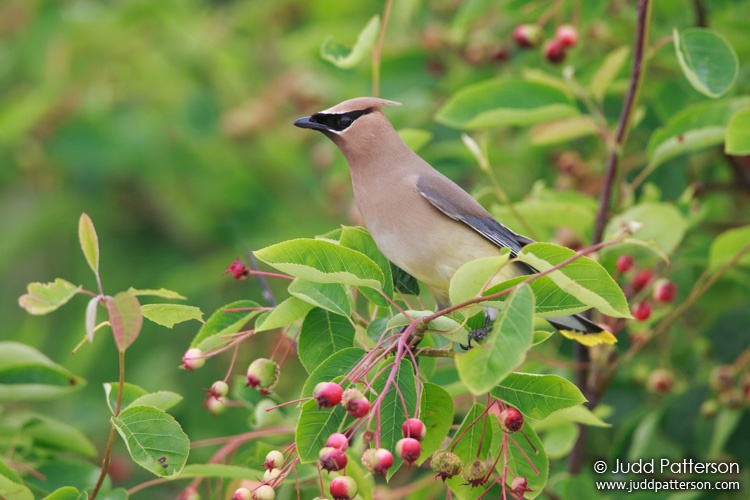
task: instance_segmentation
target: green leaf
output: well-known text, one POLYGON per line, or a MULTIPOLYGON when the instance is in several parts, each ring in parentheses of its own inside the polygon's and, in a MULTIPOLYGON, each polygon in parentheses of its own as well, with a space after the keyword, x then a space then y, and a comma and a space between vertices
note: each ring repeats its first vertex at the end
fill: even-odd
POLYGON ((288 292, 292 295, 312 305, 343 316, 349 316, 351 313, 351 304, 346 290, 344 286, 340 284, 330 283, 315 283, 297 278, 288 286, 288 292))
POLYGON ((263 471, 247 468, 249 467, 221 464, 190 464, 185 466, 179 476, 180 479, 185 478, 211 478, 234 479, 241 479, 254 481, 263 476, 263 471))
POLYGON ((169 391, 158 391, 153 393, 149 393, 141 396, 132 401, 130 405, 137 406, 151 406, 163 411, 166 411, 177 404, 182 401, 183 397, 179 394, 169 391))
MULTIPOLYGON (((461 266, 454 274, 450 281, 449 291, 450 303, 457 304, 481 296, 483 291, 487 289, 493 282, 502 279, 503 275, 507 274, 507 268, 504 268, 508 261, 510 256, 509 249, 501 249, 497 256, 485 257, 473 260, 461 266)), ((511 271, 511 275, 516 273, 511 271)))
POLYGON ((726 140, 727 125, 732 117, 736 112, 750 108, 750 97, 743 96, 714 102, 703 102, 686 108, 675 115, 661 128, 656 130, 649 139, 647 151, 650 165, 657 166, 680 155, 701 150, 722 144, 726 140))
POLYGON ((113 297, 109 296, 105 297, 105 304, 109 317, 110 325, 119 351, 124 352, 137 338, 141 330, 143 321, 143 317, 140 304, 137 298, 128 292, 121 292, 113 297))
POLYGON ((96 448, 83 432, 68 424, 50 417, 39 414, 33 414, 28 416, 22 427, 21 432, 25 435, 31 437, 34 441, 35 448, 39 447, 58 450, 69 451, 89 457, 95 457, 97 453, 96 448))
POLYGON ((78 229, 79 241, 85 257, 89 265, 94 273, 98 273, 99 263, 99 247, 97 234, 94 226, 89 216, 85 213, 82 213, 79 219, 79 227, 78 229))
MULTIPOLYGON (((528 488, 534 491, 525 493, 524 498, 534 499, 544 492, 544 488, 547 482, 549 473, 549 460, 543 445, 537 434, 531 426, 524 426, 522 436, 520 433, 507 435, 509 456, 508 465, 513 472, 515 476, 526 476, 528 483, 528 488), (535 472, 533 467, 529 463, 530 459, 539 474, 535 472), (519 449, 523 450, 523 454, 519 449)), ((501 438, 502 432, 496 419, 492 419, 493 443, 497 443, 501 438)), ((502 470, 502 460, 495 469, 499 474, 502 470)), ((508 485, 512 484, 512 477, 508 473, 508 485)))
MULTIPOLYGON (((416 385, 416 379, 413 365, 407 356, 407 359, 402 359, 398 367, 394 367, 391 359, 384 364, 390 364, 389 368, 379 377, 374 381, 374 388, 377 394, 382 395, 384 391, 379 410, 379 434, 381 447, 391 450, 395 450, 396 444, 403 436, 401 427, 406 419, 414 416, 417 404, 416 385), (392 384, 386 389, 386 383, 393 369, 395 369, 395 377, 392 384)), ((397 471, 404 461, 394 453, 394 464, 388 471, 385 479, 390 479, 397 471)), ((371 400, 374 396, 368 395, 371 400)))
POLYGON ((44 315, 57 309, 66 303, 83 288, 80 286, 76 286, 65 280, 58 278, 54 282, 48 283, 30 283, 27 288, 28 293, 19 298, 19 305, 32 315, 44 315))
POLYGON ((685 76, 695 90, 711 98, 716 98, 726 93, 734 83, 738 75, 739 65, 736 53, 724 36, 713 30, 706 28, 691 28, 679 31, 675 27, 673 34, 676 55, 685 76))
MULTIPOLYGON (((615 317, 631 318, 627 301, 619 286, 601 265, 587 257, 581 257, 557 270, 553 271, 547 276, 564 291, 590 307, 594 307, 603 313, 615 317)), ((518 260, 526 263, 541 272, 546 271, 574 256, 575 252, 570 249, 547 243, 532 243, 524 247, 518 255, 518 260)))
POLYGON ((256 333, 271 330, 285 326, 304 317, 314 306, 308 302, 292 296, 283 301, 271 311, 259 316, 255 324, 255 329, 256 333))
POLYGON ((583 137, 599 134, 600 129, 596 122, 589 116, 576 116, 552 121, 539 124, 533 127, 530 132, 530 139, 532 144, 542 146, 559 144, 583 137))
POLYGON ((34 500, 35 497, 31 490, 21 483, 14 481, 2 474, 0 474, 0 498, 4 498, 16 500, 34 500))
POLYGON ((334 353, 353 346, 355 327, 351 324, 349 319, 322 309, 314 308, 308 314, 303 322, 299 338, 298 353, 300 360, 308 372, 312 372, 334 353))
POLYGON ((542 343, 548 339, 552 336, 554 332, 550 331, 542 330, 535 330, 533 336, 533 345, 537 345, 542 343))
POLYGON ((494 79, 466 87, 451 97, 448 101, 438 112, 435 118, 439 123, 455 128, 466 129, 488 128, 503 125, 527 125, 579 115, 573 102, 565 93, 554 87, 541 83, 518 80, 494 79))
POLYGON ((417 280, 412 276, 397 266, 391 263, 390 266, 392 278, 394 285, 394 289, 402 293, 409 295, 419 296, 420 292, 420 288, 417 280))
MULTIPOLYGON (((428 330, 440 332, 445 332, 440 336, 455 341, 464 342, 468 333, 464 326, 448 316, 440 316, 431 321, 428 326, 428 330)), ((386 325, 386 329, 391 329, 410 325, 411 321, 401 313, 399 313, 390 318, 386 325)), ((413 321, 434 314, 434 311, 421 311, 407 310, 406 313, 413 321)))
POLYGON ((612 51, 605 57, 603 62, 594 74, 589 85, 590 91, 596 102, 601 103, 612 83, 621 71, 630 53, 630 46, 623 46, 612 51))
POLYGON ((492 330, 485 342, 462 355, 456 357, 456 366, 461 380, 473 394, 477 395, 487 392, 503 379, 524 360, 533 338, 534 297, 529 286, 523 286, 509 296, 506 302, 507 306, 495 321, 492 330))
MULTIPOLYGON (((384 280, 382 289, 385 294, 392 297, 394 288, 391 268, 391 264, 383 255, 367 230, 363 228, 344 226, 339 240, 341 245, 361 253, 370 258, 379 268, 383 274, 384 280)), ((367 288, 361 288, 360 291, 369 300, 375 304, 382 307, 389 307, 389 302, 381 294, 378 290, 367 288)))
MULTIPOLYGON (((136 385, 124 381, 123 388, 123 392, 120 411, 131 405, 134 401, 144 395, 148 394, 146 390, 136 385)), ((107 403, 112 414, 114 415, 117 404, 117 400, 119 384, 117 382, 113 383, 103 383, 107 403)))
POLYGON ((163 298, 168 299, 173 299, 186 300, 186 298, 177 292, 163 288, 155 289, 136 289, 131 286, 128 290, 129 293, 136 296, 154 296, 163 298))
MULTIPOLYGON (((591 308, 572 295, 568 294, 548 276, 543 276, 536 279, 528 284, 534 293, 535 299, 535 314, 544 317, 551 318, 575 314, 591 308)), ((520 276, 501 283, 487 290, 484 295, 488 296, 513 287, 530 277, 528 276, 520 276)), ((495 300, 486 302, 489 304, 498 300, 505 300, 507 295, 495 300)))
POLYGON ((430 142, 433 134, 425 130, 412 128, 402 128, 396 131, 400 137, 413 151, 417 152, 430 142))
POLYGON ((578 405, 558 411, 534 427, 539 431, 546 428, 551 425, 554 425, 560 422, 573 422, 595 427, 608 428, 613 425, 604 421, 589 409, 582 405, 578 405))
POLYGON ((717 270, 726 264, 742 252, 743 254, 738 260, 736 265, 743 266, 750 266, 750 225, 741 227, 728 230, 720 234, 711 244, 709 256, 709 269, 713 270, 717 270))
POLYGON ((735 431, 742 421, 743 413, 742 409, 721 408, 716 415, 713 432, 711 436, 707 458, 711 459, 715 459, 719 457, 724 449, 727 443, 735 431))
POLYGON ((319 283, 337 283, 354 286, 362 286, 380 289, 385 282, 384 274, 373 261, 361 253, 329 241, 310 239, 296 239, 270 246, 255 252, 256 257, 266 263, 284 272, 296 277, 319 283))
POLYGON ((312 396, 315 385, 321 382, 332 381, 343 376, 351 370, 364 357, 365 353, 363 349, 352 347, 341 350, 333 354, 324 361, 316 368, 312 372, 305 382, 300 397, 303 398, 312 396))
POLYGON ((682 241, 687 227, 687 221, 677 208, 667 203, 640 203, 614 217, 609 222, 605 231, 606 239, 611 239, 620 231, 623 225, 629 225, 633 222, 639 223, 640 227, 632 233, 631 239, 639 239, 646 242, 653 242, 661 252, 667 255, 671 255, 682 241))
POLYGON ((349 69, 354 67, 362 61, 371 51, 377 37, 380 27, 380 17, 376 15, 372 17, 359 34, 355 45, 350 49, 346 46, 335 40, 332 36, 328 36, 321 45, 320 54, 323 59, 330 62, 339 68, 345 69, 349 69))
POLYGON ((726 133, 725 152, 731 155, 750 155, 750 109, 746 109, 737 112, 732 116, 729 122, 726 133))
POLYGON ((170 478, 178 476, 186 464, 189 452, 189 441, 179 424, 173 417, 159 409, 149 406, 131 406, 120 413, 119 417, 112 417, 112 421, 124 441, 133 460, 142 467, 160 477, 170 478))
MULTIPOLYGON (((480 404, 474 404, 463 420, 447 449, 451 449, 455 445, 453 452, 460 457, 464 464, 477 458, 486 459, 493 440, 489 427, 485 430, 485 425, 497 419, 486 413, 486 418, 479 418, 486 407, 480 404)), ((472 489, 459 474, 445 481, 452 491, 457 494, 459 498, 476 498, 479 493, 472 489)))
POLYGON ((203 323, 203 312, 197 307, 178 304, 147 304, 141 306, 141 312, 143 316, 153 322, 171 329, 175 324, 191 320, 196 320, 203 323))
POLYGON ((0 341, 0 400, 10 401, 41 400, 56 398, 79 389, 85 385, 85 380, 73 374, 65 368, 55 363, 35 349, 24 344, 10 341, 0 341))
POLYGON ((297 425, 295 436, 296 448, 302 463, 310 463, 318 460, 318 453, 332 433, 339 432, 342 423, 347 415, 342 405, 337 405, 332 408, 323 408, 319 409, 315 400, 310 400, 303 405, 297 425))
POLYGON ((541 420, 558 411, 578 405, 586 401, 579 389, 569 381, 556 375, 544 375, 521 373, 511 373, 496 387, 490 391, 493 396, 517 408, 525 415, 533 419, 541 420))
POLYGON ((418 466, 425 462, 436 450, 440 449, 443 442, 449 433, 453 420, 454 405, 452 396, 444 389, 438 385, 429 383, 423 383, 422 388, 419 417, 425 425, 426 429, 425 435, 421 442, 422 453, 416 462, 418 466))
MULTIPOLYGON (((47 496, 45 496, 43 500, 82 500, 88 498, 88 494, 79 492, 79 490, 73 487, 66 487, 59 488, 47 496)), ((0 491, 0 496, 2 493, 0 491)))
POLYGON ((239 300, 226 305, 216 310, 201 328, 196 335, 190 345, 191 348, 198 348, 205 352, 210 349, 223 344, 227 342, 227 336, 231 335, 238 332, 254 317, 260 313, 257 310, 228 312, 224 311, 229 309, 252 308, 258 308, 259 306, 256 302, 249 300, 239 300))

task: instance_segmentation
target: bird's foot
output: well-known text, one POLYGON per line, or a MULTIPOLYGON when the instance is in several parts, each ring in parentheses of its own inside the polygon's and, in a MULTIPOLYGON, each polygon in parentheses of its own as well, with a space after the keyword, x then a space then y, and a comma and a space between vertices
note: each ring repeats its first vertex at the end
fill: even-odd
POLYGON ((487 336, 490 330, 493 319, 489 314, 485 314, 485 320, 484 324, 481 328, 470 331, 467 336, 467 345, 459 344, 462 350, 466 351, 472 348, 471 342, 473 340, 479 343, 483 341, 487 336))

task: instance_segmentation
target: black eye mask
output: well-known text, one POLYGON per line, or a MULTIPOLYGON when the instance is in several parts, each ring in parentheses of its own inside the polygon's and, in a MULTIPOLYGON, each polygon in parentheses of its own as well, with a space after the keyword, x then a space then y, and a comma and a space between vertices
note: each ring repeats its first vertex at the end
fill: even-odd
POLYGON ((373 109, 366 109, 337 114, 317 113, 310 117, 310 122, 321 124, 330 130, 339 132, 344 130, 353 124, 355 120, 364 115, 370 113, 373 109))

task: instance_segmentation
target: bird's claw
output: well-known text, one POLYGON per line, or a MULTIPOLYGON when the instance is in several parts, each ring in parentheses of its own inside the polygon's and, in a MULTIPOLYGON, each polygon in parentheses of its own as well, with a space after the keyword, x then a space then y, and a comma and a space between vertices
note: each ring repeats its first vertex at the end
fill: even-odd
POLYGON ((479 343, 483 341, 487 336, 489 332, 492 321, 489 315, 485 315, 485 323, 481 328, 470 331, 467 336, 467 346, 459 344, 462 350, 466 351, 472 348, 471 342, 473 340, 479 343))

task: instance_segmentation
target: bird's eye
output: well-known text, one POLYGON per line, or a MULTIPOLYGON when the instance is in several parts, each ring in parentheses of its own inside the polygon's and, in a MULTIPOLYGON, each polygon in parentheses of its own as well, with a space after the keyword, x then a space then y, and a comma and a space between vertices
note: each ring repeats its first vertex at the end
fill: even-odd
POLYGON ((341 115, 338 119, 338 121, 339 129, 342 130, 348 127, 352 124, 353 120, 350 116, 346 115, 341 115))

